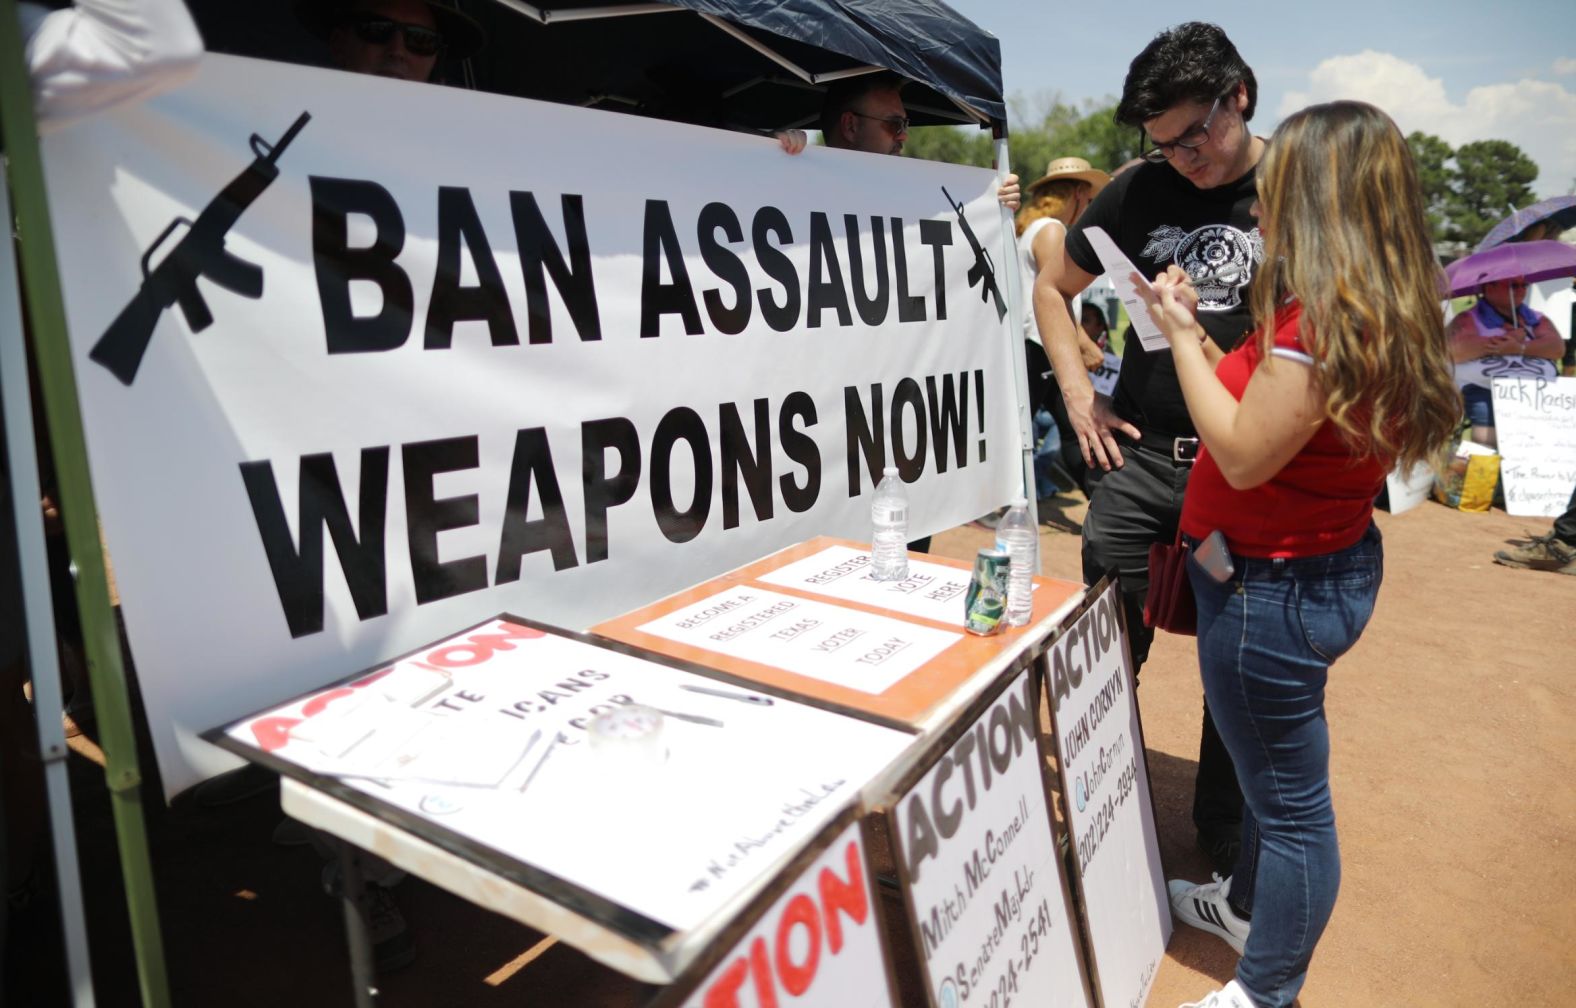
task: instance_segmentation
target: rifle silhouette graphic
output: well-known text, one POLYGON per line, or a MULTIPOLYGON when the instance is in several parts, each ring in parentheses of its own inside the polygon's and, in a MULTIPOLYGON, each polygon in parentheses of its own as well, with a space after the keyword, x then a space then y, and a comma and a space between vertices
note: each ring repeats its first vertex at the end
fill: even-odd
POLYGON ((963 204, 955 200, 943 185, 942 192, 955 212, 964 235, 974 254, 975 260, 966 277, 970 288, 981 283, 981 301, 993 300, 999 319, 1006 317, 1007 308, 995 282, 994 266, 989 254, 982 246, 963 213, 963 204))
POLYGON ((241 215, 279 175, 277 160, 312 116, 304 111, 274 145, 253 133, 249 141, 255 159, 206 206, 194 222, 179 216, 157 236, 141 258, 143 279, 141 287, 111 323, 88 355, 126 384, 131 385, 163 311, 178 303, 192 333, 200 332, 213 322, 212 314, 196 283, 200 275, 235 293, 253 299, 261 298, 264 277, 261 268, 238 257, 225 249, 226 236, 241 215), (189 230, 151 272, 148 264, 156 251, 183 223, 189 230))

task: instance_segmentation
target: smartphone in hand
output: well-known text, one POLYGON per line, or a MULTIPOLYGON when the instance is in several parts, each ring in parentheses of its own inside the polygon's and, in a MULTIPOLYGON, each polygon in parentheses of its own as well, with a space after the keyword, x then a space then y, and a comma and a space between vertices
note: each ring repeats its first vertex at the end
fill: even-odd
POLYGON ((1220 583, 1228 581, 1234 575, 1234 563, 1222 533, 1217 529, 1204 538, 1192 552, 1193 558, 1198 564, 1211 578, 1220 583))

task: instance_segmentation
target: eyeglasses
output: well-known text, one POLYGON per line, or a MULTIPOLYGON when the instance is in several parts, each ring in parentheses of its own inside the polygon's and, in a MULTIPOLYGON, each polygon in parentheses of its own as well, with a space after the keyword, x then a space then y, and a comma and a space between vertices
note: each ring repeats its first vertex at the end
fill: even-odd
POLYGON ((1512 280, 1507 282, 1507 286, 1512 289, 1528 289, 1529 283, 1524 280, 1512 280))
POLYGON ((1221 98, 1217 97, 1212 105, 1209 113, 1202 122, 1190 128, 1172 142, 1155 143, 1153 148, 1141 154, 1145 161, 1158 164, 1166 162, 1174 155, 1177 148, 1196 149, 1209 141, 1209 127, 1215 114, 1218 110, 1221 98))
POLYGON ((424 57, 438 55, 446 45, 443 35, 434 29, 368 14, 350 16, 346 23, 359 40, 371 45, 388 45, 397 31, 403 33, 404 46, 411 54, 424 57))
POLYGON ((891 135, 895 137, 908 131, 910 124, 910 119, 905 116, 874 116, 852 110, 848 110, 853 114, 860 117, 880 122, 891 135))

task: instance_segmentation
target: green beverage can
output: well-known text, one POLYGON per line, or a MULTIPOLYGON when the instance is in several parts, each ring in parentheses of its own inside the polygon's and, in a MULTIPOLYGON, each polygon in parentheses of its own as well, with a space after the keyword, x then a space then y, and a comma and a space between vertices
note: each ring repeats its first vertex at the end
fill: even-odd
POLYGON ((1005 616, 1010 558, 1007 551, 994 548, 981 548, 977 554, 965 598, 965 630, 976 635, 992 635, 1006 628, 1005 616))

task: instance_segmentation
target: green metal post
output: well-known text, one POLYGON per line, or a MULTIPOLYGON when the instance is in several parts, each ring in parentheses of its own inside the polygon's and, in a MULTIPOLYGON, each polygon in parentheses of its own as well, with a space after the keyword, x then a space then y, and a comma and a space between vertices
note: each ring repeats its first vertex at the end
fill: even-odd
POLYGON ((155 1008, 169 1006, 170 998, 140 791, 141 782, 118 631, 111 607, 76 387, 46 197, 44 175, 15 0, 0 0, 0 128, 8 161, 19 235, 19 258, 44 407, 61 495, 60 505, 69 551, 77 572, 76 593, 84 636, 89 675, 106 761, 106 777, 115 824, 143 1004, 155 1008))

